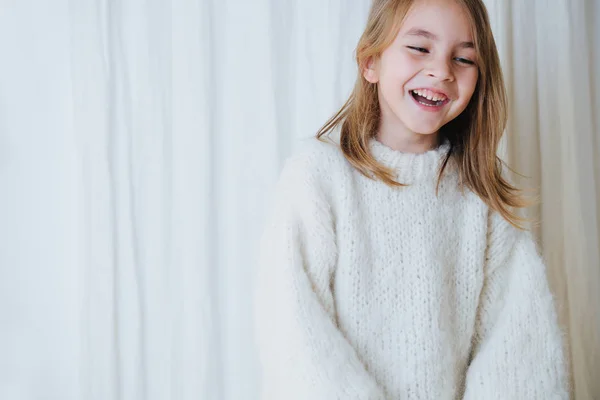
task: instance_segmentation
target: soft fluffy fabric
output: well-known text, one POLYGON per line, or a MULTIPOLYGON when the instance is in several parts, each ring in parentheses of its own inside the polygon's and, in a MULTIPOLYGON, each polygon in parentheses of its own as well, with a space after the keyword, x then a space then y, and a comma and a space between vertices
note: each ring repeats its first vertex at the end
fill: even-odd
POLYGON ((262 237, 255 300, 257 341, 262 367, 262 400, 434 399, 503 400, 568 399, 565 359, 554 304, 547 280, 545 267, 530 233, 514 228, 496 212, 492 212, 472 191, 459 189, 457 169, 451 158, 436 195, 438 166, 450 148, 448 142, 423 154, 398 152, 371 138, 368 148, 377 160, 395 170, 398 180, 411 186, 396 189, 362 175, 345 159, 336 141, 324 143, 312 138, 287 159, 276 188, 273 206, 262 237))

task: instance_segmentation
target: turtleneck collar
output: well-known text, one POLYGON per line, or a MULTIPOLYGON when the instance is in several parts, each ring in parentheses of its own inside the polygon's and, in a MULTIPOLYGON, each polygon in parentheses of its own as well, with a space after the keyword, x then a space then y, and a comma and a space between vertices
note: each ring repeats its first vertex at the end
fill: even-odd
POLYGON ((411 184, 431 179, 436 179, 441 165, 450 148, 450 141, 446 139, 437 147, 422 153, 411 153, 395 150, 380 142, 375 137, 369 138, 369 148, 374 158, 382 164, 393 169, 397 173, 396 178, 400 183, 411 184))

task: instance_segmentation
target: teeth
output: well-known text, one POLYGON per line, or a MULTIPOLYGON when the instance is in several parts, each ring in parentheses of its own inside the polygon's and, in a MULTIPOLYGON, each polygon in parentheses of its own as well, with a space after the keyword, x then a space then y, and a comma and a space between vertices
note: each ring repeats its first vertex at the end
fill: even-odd
POLYGON ((446 96, 445 96, 441 94, 434 93, 428 90, 425 90, 420 89, 416 90, 413 90, 413 92, 420 96, 424 97, 431 101, 441 101, 446 99, 446 96))

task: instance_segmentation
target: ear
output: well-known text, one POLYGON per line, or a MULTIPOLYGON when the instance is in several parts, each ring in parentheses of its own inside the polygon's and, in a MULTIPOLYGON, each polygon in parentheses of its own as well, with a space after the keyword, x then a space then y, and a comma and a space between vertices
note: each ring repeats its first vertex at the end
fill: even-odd
POLYGON ((369 57, 367 60, 366 67, 364 68, 362 73, 364 78, 369 82, 373 84, 379 82, 379 72, 378 70, 379 64, 377 59, 373 57, 369 57))

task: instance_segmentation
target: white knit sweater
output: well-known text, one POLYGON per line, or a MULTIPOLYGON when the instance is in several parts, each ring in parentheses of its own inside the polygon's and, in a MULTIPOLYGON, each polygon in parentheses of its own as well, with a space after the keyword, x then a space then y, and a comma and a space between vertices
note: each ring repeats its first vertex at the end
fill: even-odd
POLYGON ((369 146, 375 158, 396 170, 398 180, 412 186, 393 189, 382 182, 370 180, 354 169, 334 143, 323 143, 313 138, 286 161, 276 188, 273 209, 262 236, 255 302, 257 342, 262 366, 262 400, 383 400, 434 399, 503 400, 568 399, 566 368, 561 336, 543 262, 529 233, 514 228, 469 190, 459 191, 456 165, 450 162, 440 186, 439 195, 435 195, 437 167, 448 150, 448 143, 422 154, 401 153, 371 138, 369 146))

